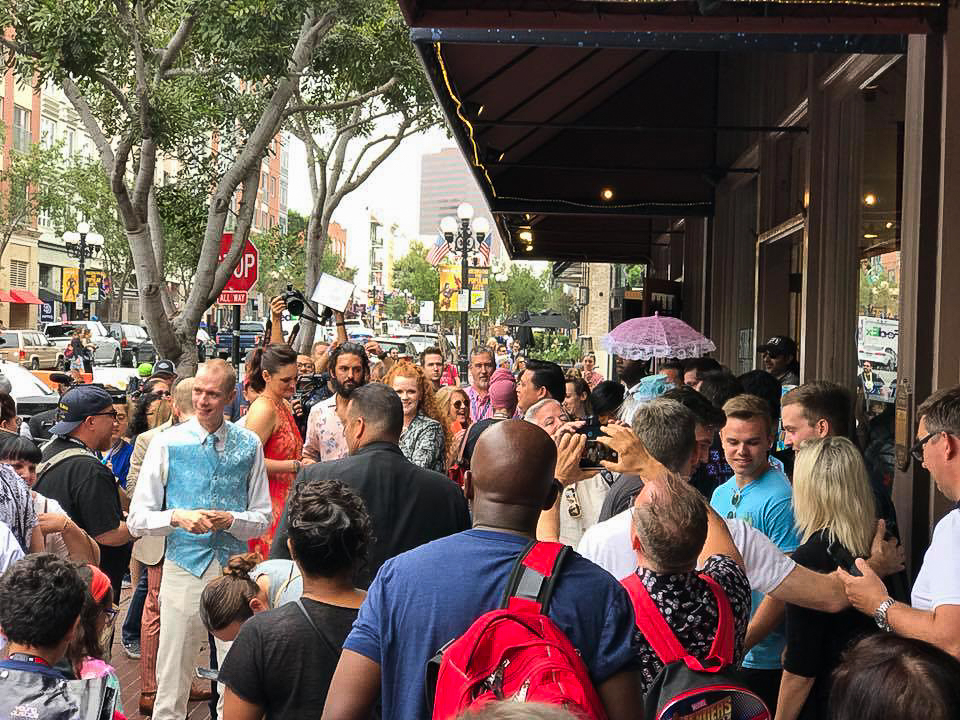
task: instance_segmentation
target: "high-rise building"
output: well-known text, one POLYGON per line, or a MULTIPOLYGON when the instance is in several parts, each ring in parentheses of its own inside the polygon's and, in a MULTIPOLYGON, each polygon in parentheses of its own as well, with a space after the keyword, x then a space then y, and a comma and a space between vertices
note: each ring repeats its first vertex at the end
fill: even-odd
POLYGON ((421 158, 419 233, 422 241, 429 247, 438 236, 440 219, 447 215, 456 216, 457 206, 464 201, 473 205, 475 215, 483 215, 491 220, 491 228, 494 234, 491 257, 502 257, 502 244, 483 195, 458 148, 450 147, 435 153, 425 154, 421 158))

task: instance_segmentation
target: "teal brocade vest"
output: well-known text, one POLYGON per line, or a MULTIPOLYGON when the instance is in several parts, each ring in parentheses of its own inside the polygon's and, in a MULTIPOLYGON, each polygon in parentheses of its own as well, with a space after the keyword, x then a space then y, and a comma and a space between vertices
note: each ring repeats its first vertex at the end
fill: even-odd
MULTIPOLYGON (((248 479, 255 460, 257 445, 255 435, 229 423, 223 452, 219 453, 213 447, 214 437, 202 440, 183 426, 169 430, 171 435, 168 446, 168 464, 166 490, 166 508, 187 510, 206 509, 242 512, 248 508, 248 479)), ((246 543, 225 531, 218 531, 195 534, 177 528, 166 538, 166 558, 197 577, 201 577, 215 557, 224 567, 229 557, 246 551, 246 543)))

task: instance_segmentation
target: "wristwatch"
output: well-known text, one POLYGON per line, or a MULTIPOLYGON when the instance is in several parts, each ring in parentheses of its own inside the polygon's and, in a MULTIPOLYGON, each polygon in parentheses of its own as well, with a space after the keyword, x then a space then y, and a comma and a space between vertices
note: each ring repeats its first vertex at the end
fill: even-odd
POLYGON ((895 604, 895 600, 891 597, 887 597, 874 612, 873 617, 879 628, 885 632, 892 632, 893 630, 889 624, 887 618, 887 614, 890 608, 895 604))

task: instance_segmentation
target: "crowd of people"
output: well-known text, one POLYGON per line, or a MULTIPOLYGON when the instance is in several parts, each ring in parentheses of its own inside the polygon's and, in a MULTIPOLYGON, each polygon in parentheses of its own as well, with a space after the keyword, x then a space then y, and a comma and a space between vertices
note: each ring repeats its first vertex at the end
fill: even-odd
MULTIPOLYGON (((776 337, 761 347, 764 369, 736 376, 711 358, 618 363, 616 379, 604 379, 591 353, 569 368, 524 355, 520 344, 495 339, 472 350, 464 383, 438 347, 410 360, 347 340, 342 315, 335 314, 338 339, 300 355, 287 344, 278 320, 266 345, 248 356, 242 377, 224 360, 206 361, 192 377, 176 378, 172 364, 161 362, 132 399, 58 376, 62 395, 57 417, 31 420, 43 448, 4 423, 16 407, 0 392, 0 628, 6 647, 0 673, 100 683, 112 690, 115 717, 125 716, 110 652, 121 587, 128 572, 133 593, 120 629, 123 651, 140 660, 140 713, 162 720, 183 719, 190 700, 210 697, 212 714, 227 719, 506 718, 641 717, 662 706, 679 660, 694 676, 723 671, 730 687, 779 720, 957 716, 960 645, 960 573, 954 549, 960 538, 960 504, 939 521, 913 588, 909 589, 889 485, 864 457, 852 394, 834 382, 798 382, 793 340, 776 337), (560 648, 572 680, 544 689, 551 674, 522 674, 538 660, 508 643, 495 622, 523 616, 560 648), (475 632, 480 654, 502 649, 474 687, 460 687, 477 667, 456 665, 475 632), (197 683, 198 655, 208 639, 217 682, 210 689, 197 683), (576 700, 555 690, 583 686, 576 700)), ((960 501, 960 386, 937 391, 919 407, 914 452, 951 504, 960 501)))

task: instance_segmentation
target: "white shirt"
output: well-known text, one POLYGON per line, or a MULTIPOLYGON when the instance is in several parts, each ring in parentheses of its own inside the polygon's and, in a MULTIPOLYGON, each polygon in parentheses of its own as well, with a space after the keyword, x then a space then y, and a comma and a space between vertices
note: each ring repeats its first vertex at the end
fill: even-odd
POLYGON ((559 512, 559 542, 576 547, 586 530, 598 522, 604 500, 610 487, 602 475, 598 473, 592 477, 563 488, 559 512), (573 507, 573 498, 579 507, 579 514, 573 516, 570 511, 573 507))
MULTIPOLYGON (((57 532, 45 535, 44 551, 65 559, 69 558, 69 550, 61 532, 57 532)), ((39 515, 45 513, 67 515, 67 514, 60 504, 55 500, 44 496, 33 491, 33 501, 36 513, 39 515)))
POLYGON ((942 518, 937 524, 912 591, 911 603, 913 608, 928 611, 932 611, 943 605, 960 605, 960 526, 960 510, 954 509, 942 518))
MULTIPOLYGON (((0 522, 0 576, 11 566, 24 557, 23 550, 10 529, 5 523, 0 522)), ((2 649, 2 643, 0 643, 0 649, 2 649)))
MULTIPOLYGON (((174 529, 172 522, 173 509, 163 509, 169 457, 168 449, 172 431, 157 433, 148 446, 131 503, 127 524, 130 533, 135 536, 156 535, 169 535, 174 529)), ((272 510, 262 445, 258 437, 249 430, 242 429, 256 439, 257 448, 254 463, 246 479, 248 494, 247 511, 232 512, 234 520, 227 532, 238 539, 245 540, 261 536, 268 528, 272 510)), ((229 422, 225 420, 214 433, 214 449, 223 453, 229 422)), ((194 417, 176 427, 190 430, 196 433, 199 444, 208 433, 194 417)))
MULTIPOLYGON (((726 522, 734 543, 743 558, 746 573, 752 589, 767 594, 776 589, 796 566, 795 562, 780 551, 767 537, 741 519, 727 519, 726 522)), ((597 524, 586 531, 577 548, 577 552, 601 567, 618 579, 622 579, 636 570, 637 560, 630 538, 630 527, 632 520, 632 507, 605 521, 597 524)))

